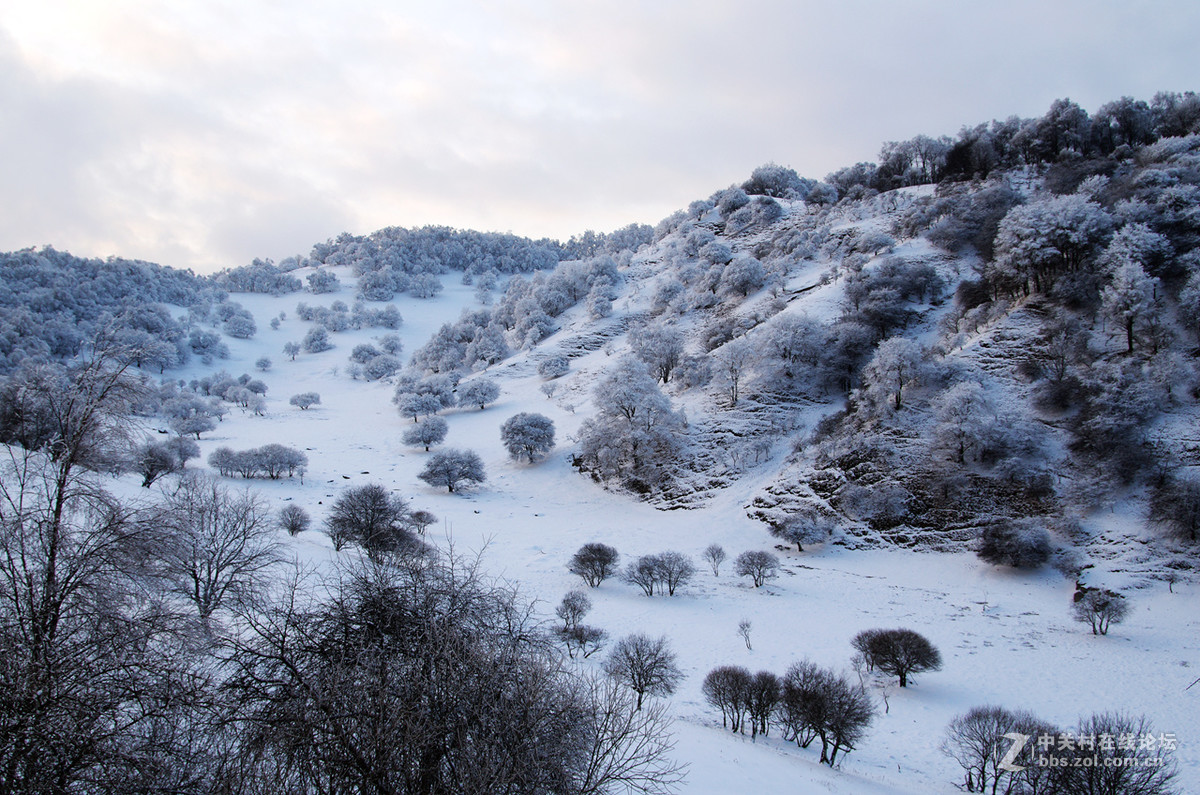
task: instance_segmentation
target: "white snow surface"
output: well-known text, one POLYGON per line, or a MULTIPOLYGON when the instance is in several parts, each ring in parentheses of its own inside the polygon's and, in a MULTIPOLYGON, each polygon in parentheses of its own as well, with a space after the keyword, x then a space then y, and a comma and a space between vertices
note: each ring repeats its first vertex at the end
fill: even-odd
MULTIPOLYGON (((450 428, 444 447, 472 448, 486 462, 487 482, 454 495, 427 486, 415 476, 430 454, 399 441, 409 423, 391 404, 392 385, 351 380, 345 373, 351 348, 389 332, 376 328, 332 334, 335 349, 289 361, 281 346, 301 339, 309 326, 294 317, 297 301, 319 304, 351 299, 349 274, 339 269, 344 287, 334 295, 233 296, 254 314, 260 329, 252 341, 228 340, 231 358, 168 375, 189 379, 220 369, 259 377, 269 386, 267 416, 257 417, 235 408, 201 443, 200 466, 216 446, 243 449, 275 441, 305 450, 310 464, 303 479, 227 481, 257 490, 279 506, 292 500, 313 515, 313 530, 283 541, 303 561, 330 566, 336 555, 320 527, 328 506, 346 487, 378 482, 440 518, 426 539, 462 554, 480 554, 487 573, 514 582, 550 621, 562 595, 583 583, 565 568, 572 553, 587 541, 615 545, 624 560, 672 549, 692 555, 699 572, 675 597, 645 597, 637 587, 612 578, 588 593, 595 607, 585 620, 610 632, 610 641, 636 631, 668 636, 687 678, 671 698, 677 759, 690 767, 682 792, 697 795, 737 792, 956 793, 961 770, 938 749, 950 719, 974 706, 989 704, 1028 710, 1066 729, 1091 712, 1116 710, 1148 715, 1157 731, 1177 734, 1180 791, 1200 792, 1200 685, 1186 689, 1200 674, 1196 585, 1148 586, 1131 594, 1131 615, 1102 638, 1069 617, 1074 584, 1053 570, 1025 573, 997 569, 968 554, 936 554, 895 550, 851 551, 835 546, 780 550, 762 525, 745 516, 753 491, 776 475, 783 451, 694 510, 663 511, 628 494, 610 491, 570 467, 571 437, 591 410, 588 399, 594 375, 612 352, 601 350, 573 360, 553 399, 546 398, 528 352, 490 369, 503 392, 486 410, 454 409, 442 413, 450 428), (833 769, 818 763, 818 748, 799 749, 773 735, 756 741, 728 732, 700 694, 703 676, 716 665, 736 664, 780 674, 801 658, 850 672, 851 637, 873 626, 913 628, 933 641, 944 657, 944 669, 914 676, 907 689, 871 679, 878 714, 862 743, 833 769), (511 462, 498 437, 500 423, 521 410, 544 413, 556 424, 558 446, 544 461, 531 465, 511 462), (773 550, 784 561, 783 575, 758 590, 733 574, 732 558, 749 549, 773 550), (718 578, 700 560, 701 551, 715 541, 730 554, 718 578), (304 412, 288 404, 291 394, 318 391, 322 403, 304 412), (736 631, 742 619, 752 622, 750 651, 736 631), (264 354, 275 363, 269 372, 257 373, 253 363, 264 354), (282 310, 288 314, 277 331, 266 323, 282 310)), ((440 325, 474 304, 473 291, 449 274, 442 293, 429 301, 399 296, 405 361, 440 325)), ((816 283, 816 271, 796 276, 796 287, 816 283)), ((145 494, 128 475, 122 490, 145 494)), ((1114 514, 1110 521, 1136 523, 1137 518, 1114 514)), ((602 652, 582 664, 598 666, 602 652)))

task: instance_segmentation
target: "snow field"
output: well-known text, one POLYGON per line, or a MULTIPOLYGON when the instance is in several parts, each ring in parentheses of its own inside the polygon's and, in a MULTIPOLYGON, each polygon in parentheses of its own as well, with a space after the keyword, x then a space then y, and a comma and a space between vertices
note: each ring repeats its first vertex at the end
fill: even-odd
MULTIPOLYGON (((228 340, 232 358, 206 366, 194 361, 180 377, 189 379, 223 368, 235 376, 245 371, 269 385, 267 416, 255 417, 235 408, 201 443, 199 467, 218 445, 242 449, 277 441, 306 451, 310 464, 303 480, 226 482, 261 492, 277 507, 290 500, 312 514, 313 530, 285 542, 300 560, 324 566, 336 556, 320 528, 327 507, 345 487, 379 482, 440 519, 427 540, 465 555, 480 554, 486 572, 514 583, 552 621, 554 605, 572 588, 585 588, 595 607, 584 622, 608 630, 611 641, 636 631, 668 635, 686 678, 672 699, 678 759, 691 765, 685 794, 740 792, 957 793, 958 765, 938 750, 950 719, 976 705, 993 704, 1028 710, 1065 729, 1092 712, 1118 709, 1148 716, 1158 731, 1177 734, 1180 791, 1200 791, 1200 686, 1185 690, 1200 674, 1195 585, 1162 586, 1131 592, 1131 616, 1102 638, 1069 618, 1073 584, 1051 569, 1031 574, 998 570, 967 554, 942 555, 897 551, 849 551, 832 544, 801 553, 776 549, 764 526, 747 518, 745 504, 778 469, 762 466, 697 510, 661 511, 628 495, 608 491, 570 467, 570 438, 589 413, 590 377, 611 354, 602 349, 573 360, 553 399, 546 399, 534 363, 566 330, 531 353, 522 353, 488 371, 501 384, 501 398, 485 410, 451 409, 442 413, 450 428, 443 446, 474 449, 485 460, 488 482, 457 495, 429 487, 415 477, 430 454, 399 441, 408 424, 391 403, 392 385, 351 380, 345 373, 351 348, 389 332, 380 328, 331 334, 335 349, 289 361, 281 346, 301 339, 309 324, 295 319, 295 303, 352 302, 350 288, 330 295, 234 296, 257 317, 259 331, 252 341, 228 340), (819 752, 785 743, 775 734, 754 742, 721 729, 720 716, 704 703, 700 688, 704 675, 716 665, 736 664, 780 674, 801 657, 849 672, 852 636, 872 627, 909 627, 927 636, 943 654, 944 670, 915 675, 906 690, 872 677, 870 687, 879 712, 864 741, 835 771, 817 763, 819 752), (698 574, 676 597, 645 597, 637 587, 612 579, 591 590, 565 568, 572 553, 589 540, 611 544, 627 563, 640 555, 675 549, 693 557, 698 574), (533 466, 511 462, 498 437, 501 422, 520 411, 544 413, 556 423, 557 448, 533 466), (746 549, 770 549, 784 561, 782 575, 759 590, 733 574, 733 558, 746 549), (700 554, 713 541, 729 554, 715 578, 700 554), (318 391, 322 403, 304 412, 287 404, 290 395, 318 391), (740 620, 752 622, 750 651, 736 632, 740 620), (253 363, 264 354, 274 362, 270 372, 257 373, 253 363), (278 331, 267 325, 282 310, 288 312, 278 331)), ((428 301, 401 296, 403 360, 473 301, 473 290, 448 274, 442 294, 428 301)), ((582 664, 598 666, 603 651, 582 664)))

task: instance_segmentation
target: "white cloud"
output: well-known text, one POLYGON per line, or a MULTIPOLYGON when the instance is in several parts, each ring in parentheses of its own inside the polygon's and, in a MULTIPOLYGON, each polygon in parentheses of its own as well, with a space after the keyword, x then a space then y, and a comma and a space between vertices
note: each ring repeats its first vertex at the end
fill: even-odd
POLYGON ((337 232, 433 223, 563 237, 587 228, 608 229, 634 221, 649 223, 748 174, 754 166, 773 159, 813 177, 875 155, 884 140, 945 133, 995 117, 1040 115, 1055 97, 1069 96, 1091 110, 1124 94, 1148 99, 1155 91, 1196 89, 1200 72, 1189 38, 1200 15, 1188 2, 1104 4, 1067 0, 1058 3, 820 2, 482 2, 404 3, 365 0, 343 3, 198 2, 165 4, 149 0, 0 2, 0 96, 5 108, 0 137, 7 159, 0 187, 10 211, 0 218, 0 249, 50 243, 86 255, 122 254, 204 269, 296 253, 337 232))

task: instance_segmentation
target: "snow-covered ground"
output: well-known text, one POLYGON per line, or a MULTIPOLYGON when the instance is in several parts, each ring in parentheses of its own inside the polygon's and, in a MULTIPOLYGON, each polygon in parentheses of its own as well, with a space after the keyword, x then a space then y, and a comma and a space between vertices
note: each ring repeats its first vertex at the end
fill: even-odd
MULTIPOLYGON (((762 525, 746 518, 746 503, 779 470, 765 464, 712 498, 702 509, 665 511, 600 486, 570 467, 571 438, 588 412, 589 377, 609 354, 601 349, 577 359, 551 400, 541 392, 542 380, 524 353, 491 369, 503 389, 499 400, 484 410, 444 411, 450 429, 444 446, 474 449, 486 463, 487 483, 454 495, 427 486, 415 476, 430 455, 400 441, 408 423, 391 404, 391 385, 351 380, 345 373, 352 346, 387 333, 382 328, 333 334, 334 350, 287 360, 282 345, 302 338, 309 325, 294 318, 297 300, 317 304, 350 299, 350 289, 327 296, 234 296, 256 316, 260 330, 252 341, 229 340, 231 358, 208 367, 195 362, 181 376, 187 380, 220 368, 261 378, 269 387, 266 417, 235 410, 201 440, 201 463, 219 445, 242 449, 275 441, 305 450, 310 462, 303 480, 241 482, 280 504, 290 499, 314 516, 314 529, 286 542, 300 559, 322 563, 336 555, 319 527, 330 502, 346 487, 380 482, 440 519, 427 538, 462 553, 482 555, 485 571, 517 583, 550 620, 561 596, 582 583, 565 569, 570 556, 583 542, 600 541, 617 547, 624 560, 672 549, 692 555, 699 567, 693 582, 675 597, 645 597, 637 587, 611 579, 589 593, 595 607, 585 620, 617 637, 636 631, 668 635, 687 678, 672 698, 678 759, 691 766, 683 792, 695 795, 736 792, 951 793, 961 778, 957 764, 938 750, 947 724, 956 714, 983 703, 1025 709, 1066 728, 1093 711, 1120 710, 1147 715, 1157 730, 1177 735, 1181 791, 1200 792, 1200 686, 1186 690, 1200 674, 1200 643, 1196 585, 1149 587, 1131 594, 1131 615, 1102 638, 1069 617, 1073 584, 1049 569, 1033 574, 998 570, 967 554, 942 555, 897 551, 850 551, 833 545, 804 552, 778 550, 762 525), (849 671, 853 635, 872 627, 908 627, 928 636, 944 655, 944 670, 917 675, 906 690, 871 680, 878 714, 862 744, 833 770, 818 763, 818 752, 771 737, 753 741, 721 729, 720 716, 704 703, 700 690, 703 676, 716 665, 735 664, 779 674, 802 658, 849 671), (532 465, 510 462, 498 436, 501 422, 519 411, 543 412, 556 423, 558 447, 545 461, 532 465), (781 577, 758 589, 733 574, 732 558, 746 549, 774 550, 786 563, 781 577), (716 541, 730 554, 718 578, 700 562, 701 550, 716 541), (322 404, 304 412, 288 404, 291 394, 318 391, 322 404), (737 633, 741 620, 751 621, 751 651, 737 633), (265 354, 275 363, 267 373, 256 373, 253 362, 265 354), (266 322, 282 310, 288 314, 277 331, 266 322)), ((400 297, 404 359, 475 299, 451 274, 441 295, 427 301, 400 297)))

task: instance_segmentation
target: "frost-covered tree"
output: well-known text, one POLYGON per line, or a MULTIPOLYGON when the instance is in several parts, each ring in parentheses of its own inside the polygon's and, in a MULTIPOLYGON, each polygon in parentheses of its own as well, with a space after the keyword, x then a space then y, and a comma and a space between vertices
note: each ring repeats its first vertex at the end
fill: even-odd
POLYGON ((380 355, 381 351, 374 346, 368 343, 362 343, 355 346, 349 355, 349 359, 353 362, 363 364, 380 355))
POLYGON ((417 298, 426 299, 433 298, 442 291, 443 286, 440 280, 433 274, 425 273, 417 276, 412 279, 409 285, 408 290, 410 294, 417 298))
POLYGON ((613 308, 612 298, 604 291, 593 289, 588 295, 586 301, 586 307, 589 317, 594 320, 608 317, 612 314, 613 308))
POLYGON ((432 486, 445 486, 450 494, 463 484, 479 484, 486 480, 484 466, 481 458, 474 451, 450 448, 433 454, 417 477, 432 486))
POLYGON ((720 281, 722 291, 727 293, 745 297, 761 288, 766 280, 766 272, 761 262, 756 258, 749 256, 738 256, 727 265, 722 273, 720 281))
POLYGON ((486 408, 487 404, 495 402, 500 393, 499 385, 494 379, 480 376, 472 379, 458 387, 458 403, 460 407, 476 406, 481 410, 486 408))
POLYGON ((1078 268, 1111 227, 1111 217, 1101 206, 1081 194, 1044 198, 1014 207, 1001 221, 995 240, 995 259, 986 274, 998 292, 1011 295, 1047 292, 1063 273, 1078 268))
POLYGON ((598 383, 594 393, 597 415, 585 421, 580 430, 580 462, 606 479, 625 478, 646 488, 662 482, 672 458, 679 451, 683 417, 675 412, 642 362, 634 357, 623 357, 613 371, 598 383))
POLYGON ((393 399, 402 415, 412 417, 415 424, 422 416, 429 417, 440 411, 443 406, 441 400, 434 394, 422 394, 415 392, 398 390, 393 399))
POLYGON ((771 369, 777 368, 785 378, 792 379, 806 372, 811 372, 820 366, 827 353, 826 334, 820 323, 810 317, 789 312, 780 314, 771 320, 765 328, 765 344, 762 351, 763 359, 770 363, 771 369))
POLYGON ((754 169, 750 178, 740 186, 748 195, 763 195, 776 198, 793 199, 803 199, 815 182, 801 177, 792 169, 771 162, 754 169))
POLYGON ((820 543, 829 539, 833 531, 833 521, 815 511, 802 511, 790 515, 785 519, 771 524, 769 530, 771 535, 789 543, 797 545, 797 552, 804 552, 803 543, 820 543))
POLYGON ((168 425, 176 433, 182 436, 194 436, 198 440, 201 434, 216 429, 216 421, 212 416, 206 413, 197 413, 183 416, 173 416, 168 419, 168 425))
POLYGON ((652 375, 664 384, 669 382, 672 371, 680 362, 684 355, 685 347, 685 339, 682 333, 677 327, 663 323, 651 323, 630 332, 630 342, 636 356, 644 362, 652 375))
POLYGON ((1127 345, 1127 353, 1134 351, 1135 331, 1148 315, 1156 311, 1157 279, 1148 276, 1140 264, 1126 260, 1114 269, 1110 283, 1104 288, 1101 294, 1103 313, 1124 331, 1127 345))
POLYGON ((303 351, 310 353, 316 353, 329 350, 334 347, 329 338, 329 331, 323 326, 318 325, 312 327, 306 334, 302 342, 303 351))
POLYGON ((284 354, 288 356, 291 361, 294 361, 296 357, 301 351, 301 347, 299 343, 293 342, 287 342, 283 347, 284 354))
POLYGON ((1200 339, 1200 271, 1195 271, 1189 277, 1179 295, 1178 301, 1181 320, 1190 331, 1194 338, 1200 339))
POLYGON ((515 460, 519 460, 523 457, 531 464, 553 449, 555 442, 555 430, 553 421, 544 415, 527 412, 522 412, 506 420, 501 427, 500 432, 501 440, 509 454, 515 460))
POLYGON ((380 350, 384 353, 394 356, 399 356, 403 349, 403 345, 399 336, 395 334, 384 334, 378 338, 380 350))
POLYGON ((290 405, 296 406, 302 410, 306 410, 315 405, 319 405, 321 401, 320 395, 315 392, 304 392, 292 396, 289 400, 290 405))
POLYGON ((542 378, 549 379, 559 378, 569 372, 570 366, 569 360, 566 356, 560 355, 554 355, 542 360, 538 365, 538 373, 542 378))
POLYGON ((402 365, 397 357, 387 354, 381 354, 372 358, 362 365, 361 370, 362 376, 368 381, 376 381, 390 377, 400 371, 402 365))
POLYGON ((306 279, 309 291, 315 294, 325 294, 335 292, 340 289, 340 282, 336 275, 331 270, 317 270, 307 275, 306 279))
POLYGON ((963 464, 970 460, 976 460, 979 452, 985 444, 996 419, 995 410, 988 395, 989 390, 977 381, 963 381, 953 385, 938 395, 931 403, 935 421, 931 436, 931 446, 934 451, 947 455, 956 463, 963 464))
POLYGON ((925 366, 925 351, 916 341, 903 337, 893 337, 881 342, 863 372, 864 392, 875 400, 876 405, 885 406, 890 402, 893 409, 898 411, 902 406, 902 396, 908 388, 918 383, 925 366))
POLYGON ((410 426, 403 436, 403 442, 408 445, 424 447, 427 452, 433 445, 440 444, 445 438, 448 431, 448 424, 442 417, 430 416, 420 420, 417 424, 410 426))
POLYGON ((721 347, 713 356, 715 361, 714 370, 718 381, 722 387, 731 408, 736 407, 741 395, 741 388, 747 377, 749 370, 757 360, 758 353, 753 344, 746 337, 732 340, 721 347))

